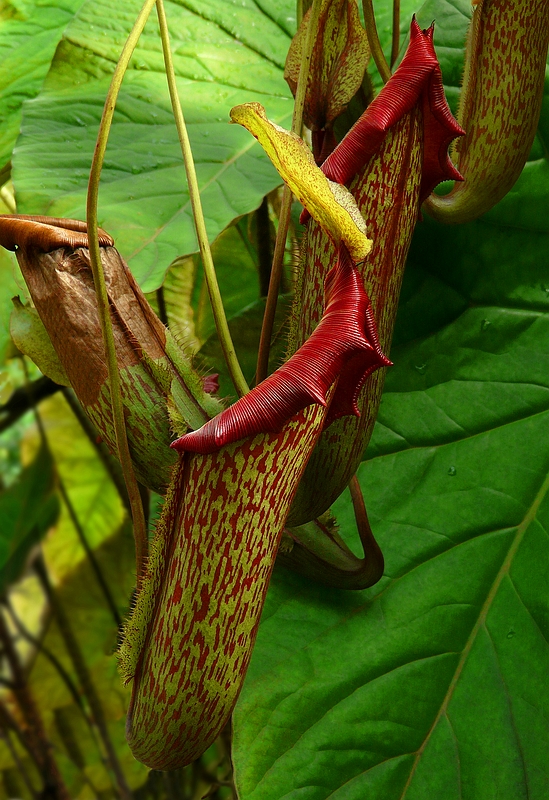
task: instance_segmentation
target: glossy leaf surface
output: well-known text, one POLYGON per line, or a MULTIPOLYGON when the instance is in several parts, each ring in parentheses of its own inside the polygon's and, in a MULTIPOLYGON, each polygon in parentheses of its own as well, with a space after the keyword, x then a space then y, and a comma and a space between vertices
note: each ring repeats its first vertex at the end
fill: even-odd
POLYGON ((6 1, 0 11, 0 104, 2 108, 0 123, 0 173, 10 159, 12 149, 19 132, 22 102, 38 94, 63 31, 82 4, 83 0, 51 0, 21 3, 6 1))
MULTIPOLYGON (((175 70, 194 155, 209 236, 212 241, 234 218, 254 209, 281 180, 246 132, 228 124, 228 111, 235 104, 260 99, 274 120, 289 128, 291 117, 290 91, 283 79, 284 61, 291 37, 293 4, 286 1, 276 13, 265 12, 251 0, 241 4, 209 2, 167 3, 167 13, 173 42, 175 70)), ((99 205, 102 226, 106 224, 137 278, 147 292, 158 287, 170 262, 180 255, 198 250, 183 167, 169 100, 156 20, 153 12, 126 75, 112 130, 103 173, 99 205)), ((39 98, 26 105, 22 133, 13 161, 19 212, 83 218, 88 173, 104 99, 114 65, 141 4, 134 0, 113 4, 89 1, 67 30, 39 98)))

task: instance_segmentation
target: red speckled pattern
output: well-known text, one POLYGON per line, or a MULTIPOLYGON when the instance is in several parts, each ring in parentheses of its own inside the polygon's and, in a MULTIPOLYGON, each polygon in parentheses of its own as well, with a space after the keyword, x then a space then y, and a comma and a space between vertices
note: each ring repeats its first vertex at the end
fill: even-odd
POLYGON ((543 96, 549 38, 549 0, 483 0, 475 9, 468 37, 465 71, 458 119, 466 130, 466 136, 454 144, 453 152, 457 165, 465 180, 444 197, 431 196, 425 208, 431 216, 443 222, 456 224, 471 221, 490 209, 508 193, 520 175, 530 151, 537 128, 543 96))
POLYGON ((301 473, 321 429, 326 409, 315 404, 300 412, 278 434, 261 434, 208 455, 185 454, 177 472, 175 489, 163 515, 171 534, 164 540, 161 557, 165 566, 162 584, 156 592, 156 606, 135 677, 127 727, 128 742, 136 758, 154 769, 171 769, 190 763, 210 745, 227 721, 239 693, 251 654, 263 604, 285 518, 301 473))
MULTIPOLYGON (((449 142, 462 132, 450 113, 443 94, 439 68, 432 42, 433 28, 423 32, 413 20, 410 45, 397 71, 322 167, 330 177, 347 183, 366 222, 367 234, 373 241, 373 249, 359 269, 371 300, 381 348, 389 354, 405 262, 418 215, 421 197, 442 179, 456 176, 447 153, 449 142)), ((358 402, 361 418, 343 417, 324 432, 309 461, 288 518, 288 525, 301 525, 321 515, 343 491, 356 471, 372 432, 382 392, 385 369, 369 375, 362 388, 358 402)), ((333 262, 335 249, 317 224, 310 219, 302 247, 302 258, 291 321, 290 351, 299 346, 315 325, 320 313, 320 293, 324 276, 333 262)))
POLYGON ((339 377, 336 392, 327 417, 327 425, 342 415, 358 415, 357 395, 366 377, 375 370, 390 364, 381 351, 369 299, 364 290, 363 282, 343 243, 339 249, 339 257, 335 266, 325 277, 325 311, 317 328, 288 361, 248 394, 196 431, 186 434, 171 445, 177 450, 204 453, 211 453, 223 446, 261 432, 280 430, 283 424, 300 410, 311 403, 326 405, 327 391, 339 377))
MULTIPOLYGON (((421 110, 416 108, 395 125, 384 140, 380 149, 350 186, 367 224, 367 232, 373 239, 373 248, 367 259, 359 268, 364 280, 377 324, 379 340, 384 353, 389 351, 405 261, 417 217, 421 168, 421 110)), ((367 378, 361 390, 358 401, 361 417, 346 417, 337 421, 323 433, 307 467, 288 519, 290 525, 301 524, 322 514, 345 488, 361 460, 363 451, 370 437, 382 391, 385 369, 380 369, 367 378)), ((323 278, 334 259, 333 245, 315 222, 310 220, 302 248, 303 270, 297 287, 292 315, 292 342, 299 343, 316 323, 319 313, 318 294, 323 278)))

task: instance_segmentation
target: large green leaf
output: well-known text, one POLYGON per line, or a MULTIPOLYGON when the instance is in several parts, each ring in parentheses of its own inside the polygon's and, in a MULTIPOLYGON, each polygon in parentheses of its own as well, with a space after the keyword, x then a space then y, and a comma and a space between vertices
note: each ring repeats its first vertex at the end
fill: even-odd
POLYGON ((42 0, 21 2, 6 0, 0 10, 0 105, 2 112, 0 119, 0 171, 10 159, 13 147, 18 134, 21 120, 21 105, 27 99, 36 96, 46 75, 58 42, 64 29, 84 0, 42 0))
MULTIPOLYGON (((480 220, 465 226, 444 228, 427 219, 418 225, 408 263, 394 344, 378 424, 359 475, 373 528, 386 556, 385 576, 377 587, 349 595, 313 585, 281 570, 274 575, 250 669, 235 715, 235 772, 241 800, 325 800, 429 800, 433 797, 474 800, 544 800, 549 794, 548 748, 549 606, 548 602, 549 454, 549 295, 548 164, 537 143, 517 185, 500 204, 480 220)), ((352 538, 354 525, 348 498, 342 497, 334 506, 346 538, 352 538)), ((548 114, 544 104, 537 142, 549 141, 548 114)), ((444 29, 444 3, 437 14, 438 32, 444 29)))
MULTIPOLYGON (((277 5, 277 12, 251 0, 236 3, 218 0, 182 1, 166 3, 179 88, 196 164, 209 237, 213 240, 233 219, 258 207, 262 197, 281 181, 253 138, 239 126, 229 124, 228 112, 233 105, 252 100, 262 101, 272 119, 289 128, 293 106, 282 73, 294 19, 290 0, 277 5)), ((124 81, 107 152, 100 194, 100 223, 114 235, 117 244, 146 290, 154 290, 161 282, 166 268, 177 256, 197 250, 189 198, 167 90, 155 17, 148 23, 124 81)), ((123 0, 116 4, 89 0, 69 26, 58 49, 40 97, 25 105, 22 133, 13 158, 13 173, 19 212, 83 218, 89 166, 109 79, 123 43, 141 4, 138 0, 123 0)))

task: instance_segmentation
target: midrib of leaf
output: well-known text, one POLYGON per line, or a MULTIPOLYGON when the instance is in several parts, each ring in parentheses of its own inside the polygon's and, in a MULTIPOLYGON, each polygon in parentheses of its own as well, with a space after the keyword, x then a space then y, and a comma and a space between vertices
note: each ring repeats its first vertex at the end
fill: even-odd
POLYGON ((519 526, 500 569, 489 591, 485 602, 465 646, 439 711, 434 720, 421 746, 417 751, 412 768, 399 800, 404 800, 409 789, 421 757, 432 735, 442 716, 446 714, 448 706, 479 631, 485 624, 487 615, 496 596, 503 579, 508 574, 511 565, 526 531, 537 515, 538 509, 549 490, 549 473, 548 473, 533 502, 519 526))
MULTIPOLYGON (((211 184, 215 183, 224 172, 235 162, 258 143, 252 138, 248 144, 236 153, 233 157, 223 164, 221 168, 215 173, 211 177, 204 185, 200 187, 200 195, 202 195, 211 184)), ((174 222, 176 218, 186 211, 190 206, 190 196, 182 207, 181 206, 173 216, 164 223, 164 225, 157 229, 154 235, 143 241, 140 247, 133 251, 128 257, 129 260, 134 257, 159 236, 166 227, 174 222)), ((283 117, 280 121, 283 122, 291 117, 291 112, 283 117)))

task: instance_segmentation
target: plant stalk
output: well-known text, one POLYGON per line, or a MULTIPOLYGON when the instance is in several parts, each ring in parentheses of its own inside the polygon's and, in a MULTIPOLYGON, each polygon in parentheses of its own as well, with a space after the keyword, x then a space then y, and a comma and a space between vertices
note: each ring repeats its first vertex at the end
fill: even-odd
POLYGON ((26 385, 17 388, 13 392, 6 403, 0 406, 0 433, 7 429, 16 422, 37 403, 46 398, 54 394, 63 388, 47 377, 43 376, 30 382, 30 391, 26 385))
POLYGON ((272 259, 270 233, 270 221, 267 195, 265 196, 255 213, 257 240, 258 272, 259 276, 259 297, 266 297, 268 294, 272 264, 272 259))
POLYGON ((108 297, 98 238, 98 228, 97 209, 100 177, 117 98, 126 69, 154 4, 155 0, 146 0, 125 44, 113 75, 107 95, 101 120, 89 177, 87 204, 87 228, 90 258, 107 361, 114 426, 119 458, 127 488, 132 514, 136 552, 137 585, 140 586, 148 550, 147 532, 139 490, 135 476, 127 439, 116 354, 108 297))
POLYGON ((27 751, 33 760, 35 761, 34 755, 28 743, 22 730, 1 700, 0 703, 0 739, 4 740, 24 782, 28 789, 33 800, 40 800, 40 794, 34 787, 30 776, 27 771, 24 763, 21 759, 17 750, 11 739, 11 731, 14 732, 23 748, 27 751))
POLYGON ((48 740, 40 713, 30 689, 22 666, 1 612, 0 613, 0 641, 4 655, 9 666, 14 686, 13 692, 25 720, 27 727, 26 736, 30 749, 41 771, 45 785, 45 794, 58 800, 71 800, 70 796, 53 755, 51 745, 48 740))
POLYGON ((66 507, 79 540, 85 552, 98 584, 105 599, 106 604, 112 614, 115 625, 119 629, 122 624, 122 619, 113 598, 112 594, 93 551, 88 542, 83 528, 77 515, 73 504, 67 491, 64 482, 58 474, 58 485, 64 503, 66 507))
POLYGON ((349 482, 349 486, 357 528, 364 553, 364 574, 370 576, 371 581, 370 585, 374 584, 382 577, 384 568, 384 558, 381 550, 373 534, 368 518, 362 491, 357 477, 355 474, 349 482))
POLYGON ((17 616, 7 596, 3 601, 13 623, 20 635, 24 638, 46 657, 54 667, 69 691, 75 704, 82 713, 85 719, 88 720, 81 697, 71 678, 57 657, 46 647, 40 639, 32 635, 17 616))
POLYGON ((393 36, 391 44, 391 69, 392 69, 398 57, 400 49, 400 0, 393 0, 393 36))
POLYGON ((198 242, 215 323, 220 342, 231 379, 239 396, 245 395, 249 389, 241 369, 232 340, 224 310, 206 229, 195 166, 187 130, 178 93, 164 6, 162 0, 157 0, 156 5, 163 50, 166 73, 174 117, 186 170, 188 186, 198 242))
POLYGON ((120 796, 124 800, 132 800, 133 796, 126 782, 125 776, 121 766, 109 733, 101 701, 92 680, 79 643, 75 636, 68 617, 50 581, 43 558, 39 556, 34 562, 35 571, 55 617, 59 630, 83 691, 88 702, 92 717, 106 752, 107 759, 114 775, 120 796))
POLYGON ((158 309, 158 315, 163 324, 167 327, 169 323, 165 299, 163 285, 156 290, 156 298, 158 309))
POLYGON ((392 36, 391 61, 391 68, 393 67, 397 59, 400 48, 400 0, 393 0, 392 36))
MULTIPOLYGON (((285 184, 283 192, 268 293, 261 331, 256 373, 256 383, 258 384, 267 377, 270 347, 283 268, 285 248, 291 213, 292 195, 291 190, 285 184)), ((321 0, 313 0, 307 31, 307 35, 301 56, 301 63, 296 92, 292 122, 292 132, 301 135, 303 124, 303 112, 309 75, 311 59, 318 28, 321 0)))
POLYGON ((127 511, 131 514, 131 509, 123 474, 119 462, 110 453, 107 446, 101 439, 97 430, 84 411, 79 401, 76 397, 73 390, 67 387, 60 387, 66 401, 92 446, 117 490, 120 498, 127 511))
POLYGON ((372 0, 363 0, 362 4, 364 14, 365 26, 371 53, 373 57, 380 75, 385 84, 391 78, 391 71, 380 44, 375 18, 372 0))

